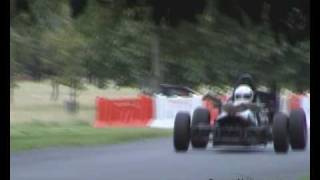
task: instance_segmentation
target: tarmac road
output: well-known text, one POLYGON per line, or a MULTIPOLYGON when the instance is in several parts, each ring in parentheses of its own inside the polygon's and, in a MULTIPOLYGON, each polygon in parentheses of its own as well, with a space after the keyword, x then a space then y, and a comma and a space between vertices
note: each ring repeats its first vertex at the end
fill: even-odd
POLYGON ((283 155, 274 153, 272 143, 266 147, 250 148, 242 148, 238 147, 230 148, 213 148, 210 144, 206 150, 195 150, 190 147, 188 152, 184 153, 176 153, 173 148, 172 138, 157 139, 140 141, 126 144, 76 148, 55 148, 43 150, 36 150, 25 152, 11 154, 11 165, 10 172, 12 180, 237 180, 299 180, 302 176, 309 175, 310 167, 310 156, 309 145, 306 151, 295 152, 290 150, 288 154, 283 155))

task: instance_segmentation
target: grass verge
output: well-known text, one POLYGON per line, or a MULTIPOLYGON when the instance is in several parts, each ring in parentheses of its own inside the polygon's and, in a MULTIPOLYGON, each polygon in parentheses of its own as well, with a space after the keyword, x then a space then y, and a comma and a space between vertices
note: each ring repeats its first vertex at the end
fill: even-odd
POLYGON ((124 87, 119 89, 110 87, 105 89, 99 89, 94 86, 89 84, 85 84, 85 89, 80 91, 77 98, 79 105, 79 113, 71 114, 66 111, 64 103, 69 99, 70 88, 61 85, 59 89, 60 94, 58 100, 54 101, 50 99, 52 89, 50 81, 33 82, 31 81, 17 81, 18 87, 14 91, 13 101, 10 104, 10 124, 31 123, 34 121, 63 123, 66 122, 75 122, 82 121, 90 123, 95 119, 95 101, 97 96, 111 98, 137 97, 140 92, 139 89, 131 88, 126 88, 124 87))
POLYGON ((304 176, 299 179, 300 180, 310 180, 310 177, 308 176, 304 176))
POLYGON ((35 149, 50 147, 73 146, 95 145, 102 144, 114 144, 128 142, 136 140, 160 137, 168 137, 172 135, 172 130, 165 129, 147 128, 110 128, 96 129, 92 127, 86 123, 69 124, 63 123, 64 124, 50 123, 42 123, 33 123, 21 124, 15 125, 10 128, 10 151, 13 152, 35 149))

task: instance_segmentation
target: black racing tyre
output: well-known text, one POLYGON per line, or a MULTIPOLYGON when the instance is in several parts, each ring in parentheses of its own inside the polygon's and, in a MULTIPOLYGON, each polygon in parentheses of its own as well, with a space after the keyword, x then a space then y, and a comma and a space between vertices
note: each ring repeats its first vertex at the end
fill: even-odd
POLYGON ((192 119, 191 132, 191 143, 193 148, 206 148, 207 145, 209 140, 209 132, 204 132, 197 130, 193 129, 192 127, 195 127, 201 124, 202 125, 210 125, 210 114, 207 108, 199 107, 194 110, 192 119))
POLYGON ((190 138, 190 117, 189 113, 185 112, 178 112, 175 118, 174 127, 174 137, 173 139, 174 143, 174 147, 176 151, 187 151, 189 146, 190 138))
POLYGON ((289 133, 291 148, 294 150, 304 150, 306 146, 307 140, 307 131, 306 116, 304 110, 299 108, 299 109, 292 110, 289 117, 289 133))
POLYGON ((275 114, 273 121, 273 125, 272 130, 274 149, 276 153, 287 153, 289 148, 288 128, 288 116, 283 113, 279 112, 275 114))

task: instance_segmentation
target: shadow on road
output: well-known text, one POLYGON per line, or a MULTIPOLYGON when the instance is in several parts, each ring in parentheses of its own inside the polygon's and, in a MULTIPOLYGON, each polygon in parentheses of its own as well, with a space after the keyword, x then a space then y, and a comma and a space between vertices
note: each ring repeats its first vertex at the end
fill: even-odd
POLYGON ((227 154, 256 154, 260 153, 264 154, 269 153, 274 153, 274 152, 273 148, 259 147, 221 147, 209 148, 209 147, 207 148, 202 150, 200 149, 190 149, 190 152, 206 152, 210 153, 227 154))
POLYGON ((216 153, 225 154, 246 154, 251 153, 249 154, 256 153, 271 153, 269 152, 275 153, 269 149, 251 149, 253 148, 247 149, 231 149, 227 148, 229 149, 216 149, 212 150, 216 153))

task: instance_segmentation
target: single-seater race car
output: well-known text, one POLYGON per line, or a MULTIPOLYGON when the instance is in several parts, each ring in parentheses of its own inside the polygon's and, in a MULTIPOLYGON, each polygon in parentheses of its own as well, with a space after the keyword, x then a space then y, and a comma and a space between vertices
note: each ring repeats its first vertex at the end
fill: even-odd
POLYGON ((238 145, 242 146, 261 145, 267 145, 267 143, 272 142, 276 153, 287 153, 290 145, 292 150, 304 150, 307 142, 307 131, 306 116, 303 109, 293 109, 288 115, 280 111, 278 106, 279 98, 273 91, 265 92, 256 90, 253 84, 250 76, 246 75, 239 78, 232 95, 228 102, 221 106, 220 113, 212 126, 210 123, 210 114, 207 108, 201 107, 196 108, 193 113, 192 118, 188 112, 177 112, 174 124, 174 134, 173 141, 174 147, 177 152, 184 152, 188 150, 190 142, 193 148, 206 148, 209 141, 210 133, 212 142, 213 147, 221 145, 238 145))

